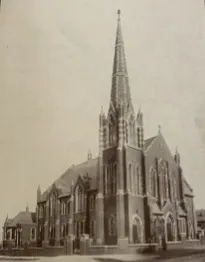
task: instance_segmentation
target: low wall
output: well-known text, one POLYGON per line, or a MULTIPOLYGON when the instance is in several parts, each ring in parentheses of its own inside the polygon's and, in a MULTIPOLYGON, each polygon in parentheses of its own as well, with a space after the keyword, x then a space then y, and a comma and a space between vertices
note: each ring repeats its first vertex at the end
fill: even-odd
MULTIPOLYGON (((129 244, 124 248, 120 248, 116 245, 90 245, 89 241, 86 237, 86 239, 81 241, 80 248, 80 255, 88 255, 111 254, 125 254, 148 253, 156 253, 159 249, 159 244, 129 244)), ((15 256, 19 257, 28 256, 37 257, 44 256, 49 257, 65 255, 69 255, 73 254, 73 244, 68 242, 67 246, 56 246, 39 248, 35 247, 30 247, 18 249, 4 249, 0 250, 0 255, 9 256, 15 256)), ((200 246, 200 240, 188 240, 184 242, 170 242, 166 243, 167 250, 178 249, 183 249, 189 247, 193 247, 200 246)))
POLYGON ((157 248, 157 244, 148 244, 144 243, 146 244, 135 244, 129 245, 125 248, 124 249, 120 249, 117 245, 111 246, 101 246, 93 245, 88 247, 88 251, 87 253, 91 255, 108 254, 124 254, 129 253, 127 254, 144 253, 149 253, 156 252, 157 248))
MULTIPOLYGON (((118 254, 125 253, 129 254, 142 253, 155 253, 159 251, 160 249, 159 245, 154 243, 150 244, 143 243, 145 244, 129 244, 126 248, 122 249, 119 249, 118 245, 110 246, 102 246, 92 245, 88 246, 88 248, 87 253, 91 255, 104 254, 118 254)), ((170 242, 166 243, 166 248, 167 250, 178 249, 182 249, 190 247, 195 247, 200 245, 200 241, 198 240, 186 240, 188 241, 180 242, 170 242)))
POLYGON ((188 240, 181 242, 182 241, 176 242, 168 242, 167 245, 167 249, 169 250, 174 249, 178 249, 190 247, 195 247, 201 245, 199 240, 188 240))
POLYGON ((31 257, 29 256, 36 257, 44 256, 48 257, 51 256, 56 256, 65 255, 66 253, 64 247, 48 247, 44 248, 37 248, 19 249, 6 249, 0 250, 0 255, 9 256, 14 256, 21 257, 26 256, 31 257))

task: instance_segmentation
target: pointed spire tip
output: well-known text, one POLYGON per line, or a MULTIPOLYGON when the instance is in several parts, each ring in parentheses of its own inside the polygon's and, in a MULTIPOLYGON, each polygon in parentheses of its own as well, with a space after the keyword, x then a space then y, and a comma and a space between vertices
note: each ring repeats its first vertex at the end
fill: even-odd
POLYGON ((118 18, 119 19, 120 19, 121 11, 120 9, 117 10, 118 18))
POLYGON ((178 154, 178 146, 176 146, 175 150, 175 154, 178 154))
POLYGON ((161 125, 158 125, 158 132, 160 135, 161 131, 161 125))

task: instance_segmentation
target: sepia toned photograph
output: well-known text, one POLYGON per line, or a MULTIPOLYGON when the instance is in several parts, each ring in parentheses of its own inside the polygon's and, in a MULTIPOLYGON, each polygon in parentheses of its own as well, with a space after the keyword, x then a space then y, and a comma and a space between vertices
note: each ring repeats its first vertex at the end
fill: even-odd
POLYGON ((205 55, 205 0, 14 0, 0 0, 0 209, 0 261, 70 261, 95 262, 168 261, 172 262, 205 261, 205 55))

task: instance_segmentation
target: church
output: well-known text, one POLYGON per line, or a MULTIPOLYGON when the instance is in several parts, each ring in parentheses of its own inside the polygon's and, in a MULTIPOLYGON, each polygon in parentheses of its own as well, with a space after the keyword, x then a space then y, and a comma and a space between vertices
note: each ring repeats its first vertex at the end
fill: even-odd
POLYGON ((196 223, 193 190, 187 182, 180 163, 180 155, 177 149, 172 155, 160 129, 155 137, 144 139, 143 113, 139 110, 136 115, 133 107, 122 33, 120 11, 118 11, 117 28, 116 34, 109 110, 106 115, 102 110, 99 115, 99 153, 97 158, 93 158, 90 152, 85 162, 80 164, 71 166, 43 193, 39 187, 37 191, 37 242, 39 246, 59 246, 63 244, 67 236, 73 236, 76 248, 78 248, 80 236, 87 234, 92 245, 114 245, 123 246, 131 244, 158 243, 161 237, 167 242, 180 242, 196 238, 197 221, 196 223))

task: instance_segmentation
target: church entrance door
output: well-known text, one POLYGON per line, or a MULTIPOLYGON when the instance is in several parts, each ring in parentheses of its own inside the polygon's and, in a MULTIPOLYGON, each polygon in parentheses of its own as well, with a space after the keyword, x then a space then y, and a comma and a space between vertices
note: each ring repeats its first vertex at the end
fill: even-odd
POLYGON ((132 229, 133 239, 133 243, 139 243, 143 242, 141 241, 142 235, 142 227, 141 223, 142 224, 140 219, 139 217, 135 217, 133 222, 132 229))

